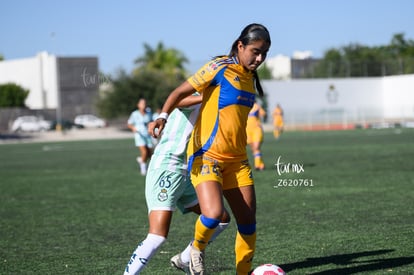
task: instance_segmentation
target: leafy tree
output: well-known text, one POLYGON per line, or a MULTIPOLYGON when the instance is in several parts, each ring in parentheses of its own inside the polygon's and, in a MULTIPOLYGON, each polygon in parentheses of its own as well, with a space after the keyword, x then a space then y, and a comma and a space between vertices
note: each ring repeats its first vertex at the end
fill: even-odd
POLYGON ((350 65, 349 76, 381 76, 381 56, 378 52, 377 48, 371 48, 357 44, 352 44, 342 48, 343 52, 343 56, 345 59, 350 61, 350 65))
POLYGON ((100 114, 106 118, 113 118, 127 116, 136 108, 136 104, 139 98, 146 98, 150 107, 154 108, 162 106, 169 93, 179 84, 177 81, 171 81, 174 80, 162 71, 153 72, 143 71, 138 74, 131 76, 123 72, 114 80, 112 82, 112 91, 108 92, 103 98, 99 100, 97 106, 100 114))
POLYGON ((162 42, 159 42, 154 50, 152 47, 145 43, 144 44, 145 52, 143 56, 139 57, 135 60, 135 63, 138 67, 134 70, 134 74, 138 74, 144 70, 155 71, 161 71, 169 75, 175 75, 181 77, 187 75, 183 64, 188 62, 187 58, 179 51, 173 48, 165 48, 162 42))
POLYGON ((378 76, 414 73, 414 41, 405 39, 403 33, 398 33, 393 36, 389 45, 369 47, 356 43, 345 46, 338 49, 332 48, 325 52, 324 56, 316 66, 313 73, 313 77, 349 77, 372 76, 378 76))
POLYGON ((347 63, 343 60, 342 54, 339 50, 332 48, 325 52, 325 56, 324 57, 315 68, 314 75, 314 77, 324 77, 341 76, 345 76, 348 69, 347 63))
POLYGON ((389 47, 393 53, 396 57, 401 56, 411 55, 414 55, 414 41, 411 40, 407 41, 405 40, 404 35, 403 33, 398 33, 393 36, 391 43, 389 47))
POLYGON ((29 90, 27 90, 16 84, 13 83, 10 83, 6 84, 0 85, 0 107, 25 107, 25 101, 29 93, 29 90))
POLYGON ((136 67, 131 75, 127 74, 125 71, 121 71, 117 77, 111 82, 112 89, 98 102, 98 109, 101 115, 107 118, 115 118, 129 115, 136 107, 137 100, 141 97, 146 99, 150 107, 154 109, 163 105, 169 93, 185 79, 187 74, 183 66, 187 61, 186 57, 180 52, 174 49, 166 49, 160 41, 155 49, 151 48, 148 44, 144 44, 145 52, 143 56, 138 57, 135 61, 136 67))
POLYGON ((406 40, 403 33, 396 33, 393 37, 389 46, 384 50, 388 50, 390 57, 397 62, 397 66, 401 73, 409 74, 410 73, 414 73, 414 41, 410 39, 406 40))
POLYGON ((260 67, 257 70, 258 75, 260 79, 272 79, 272 73, 271 71, 266 64, 267 63, 262 63, 260 67))
POLYGON ((0 55, 0 61, 3 61, 4 59, 4 57, 1 53, 0 55))

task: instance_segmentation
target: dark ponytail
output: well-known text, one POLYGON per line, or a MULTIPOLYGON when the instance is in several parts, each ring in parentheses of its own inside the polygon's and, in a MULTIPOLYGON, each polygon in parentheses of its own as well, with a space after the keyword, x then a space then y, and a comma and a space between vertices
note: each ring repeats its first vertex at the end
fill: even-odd
POLYGON ((264 92, 262 87, 256 70, 254 71, 253 72, 255 80, 255 83, 256 89, 260 97, 263 97, 264 96, 264 92))

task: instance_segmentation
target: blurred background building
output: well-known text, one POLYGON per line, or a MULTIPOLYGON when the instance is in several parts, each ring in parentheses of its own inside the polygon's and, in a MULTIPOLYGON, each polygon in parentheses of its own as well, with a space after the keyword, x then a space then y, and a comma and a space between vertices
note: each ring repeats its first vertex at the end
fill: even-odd
POLYGON ((25 102, 27 108, 0 108, 0 130, 7 129, 9 123, 17 117, 25 115, 32 115, 41 116, 49 120, 59 120, 63 119, 72 120, 76 115, 85 113, 92 114, 96 114, 95 102, 98 96, 99 84, 99 80, 98 57, 62 57, 51 55, 46 52, 42 52, 33 57, 11 60, 5 60, 0 62, 0 84, 14 83, 28 90, 29 94, 25 102))

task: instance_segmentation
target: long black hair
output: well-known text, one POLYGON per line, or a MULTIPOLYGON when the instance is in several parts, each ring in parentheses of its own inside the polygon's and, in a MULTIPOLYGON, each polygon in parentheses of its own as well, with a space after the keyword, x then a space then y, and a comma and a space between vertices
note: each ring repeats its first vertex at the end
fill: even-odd
MULTIPOLYGON (((262 40, 266 42, 271 46, 271 40, 269 32, 266 27, 257 23, 253 23, 246 26, 242 31, 239 37, 233 42, 229 55, 231 57, 236 57, 238 52, 237 46, 239 41, 245 46, 250 44, 256 41, 262 40)), ((263 98, 264 92, 262 87, 256 70, 253 71, 256 89, 261 97, 263 98)))

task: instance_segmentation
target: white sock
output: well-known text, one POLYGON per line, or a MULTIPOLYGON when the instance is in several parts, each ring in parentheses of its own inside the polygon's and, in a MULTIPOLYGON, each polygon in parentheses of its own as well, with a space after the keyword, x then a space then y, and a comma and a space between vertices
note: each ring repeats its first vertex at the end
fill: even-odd
POLYGON ((125 270, 124 275, 128 275, 132 274, 135 275, 140 273, 161 245, 165 242, 166 238, 165 237, 149 233, 146 238, 146 239, 141 242, 133 253, 129 262, 125 270))
POLYGON ((192 240, 188 245, 184 250, 184 251, 181 252, 181 261, 184 263, 189 263, 190 259, 190 251, 192 243, 192 240))
MULTIPOLYGON (((218 223, 220 224, 216 227, 215 231, 210 239, 209 244, 215 240, 219 234, 225 230, 228 227, 229 223, 218 223)), ((181 252, 181 261, 184 263, 189 263, 190 259, 190 251, 192 243, 191 241, 188 246, 181 252)))
POLYGON ((147 170, 147 164, 145 162, 141 162, 140 164, 141 174, 144 175, 146 174, 147 170))
POLYGON ((216 227, 215 231, 211 237, 209 241, 209 244, 215 240, 219 234, 223 231, 228 227, 229 223, 218 223, 220 224, 216 227))

